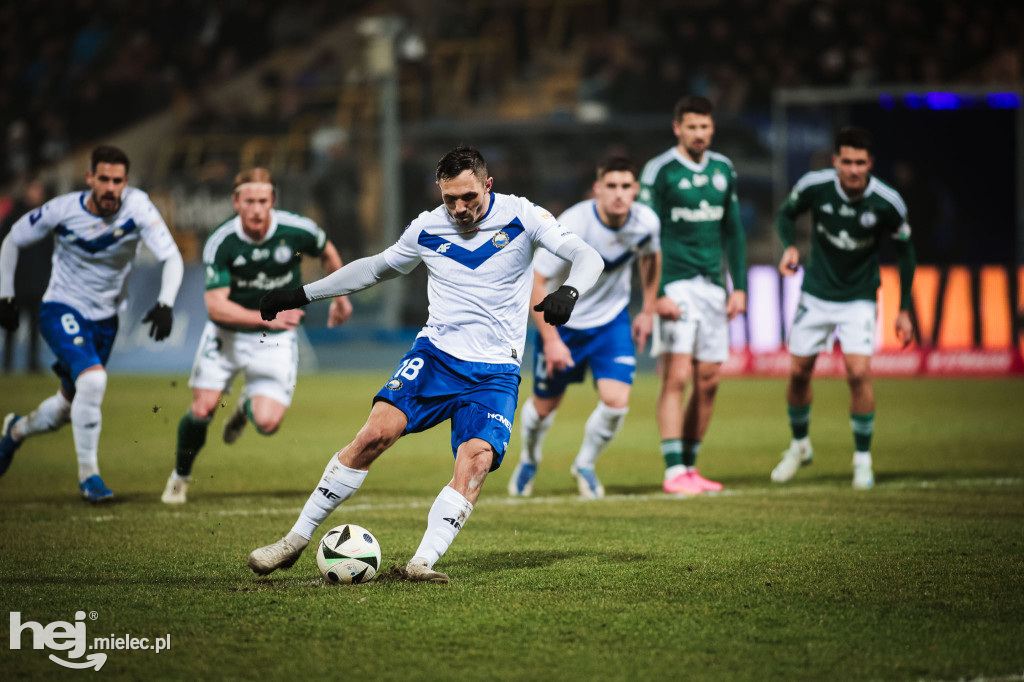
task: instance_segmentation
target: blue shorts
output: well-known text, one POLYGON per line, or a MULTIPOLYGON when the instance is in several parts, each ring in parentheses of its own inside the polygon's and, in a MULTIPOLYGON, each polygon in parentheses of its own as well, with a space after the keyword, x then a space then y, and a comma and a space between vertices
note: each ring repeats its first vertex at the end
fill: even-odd
POLYGON ((60 303, 49 302, 41 304, 40 313, 40 332, 57 358, 52 370, 60 377, 62 388, 67 396, 75 395, 75 380, 84 369, 97 365, 106 365, 113 347, 118 328, 118 316, 96 321, 88 320, 72 307, 60 303))
POLYGON ((492 446, 496 454, 491 470, 498 469, 507 449, 518 400, 518 389, 521 379, 518 365, 469 362, 460 360, 438 349, 426 338, 418 338, 409 352, 403 357, 398 369, 372 401, 386 401, 401 410, 408 418, 405 434, 423 431, 451 418, 451 445, 454 456, 462 443, 472 438, 482 439, 492 446))
POLYGON ((631 334, 631 326, 628 311, 624 308, 619 315, 603 326, 584 330, 578 330, 561 327, 557 328, 559 335, 570 350, 575 366, 556 372, 551 377, 547 377, 541 334, 537 332, 534 350, 534 394, 541 398, 550 398, 562 395, 570 383, 583 382, 588 366, 591 370, 595 381, 599 379, 611 379, 632 385, 635 371, 635 352, 631 334))

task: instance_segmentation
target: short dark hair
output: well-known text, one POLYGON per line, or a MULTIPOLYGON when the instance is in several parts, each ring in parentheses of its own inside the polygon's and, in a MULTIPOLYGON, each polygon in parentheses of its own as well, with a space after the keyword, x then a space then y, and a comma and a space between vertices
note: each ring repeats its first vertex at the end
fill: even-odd
POLYGON ((675 121, 681 121, 683 117, 686 113, 691 113, 711 116, 713 111, 713 106, 711 101, 707 97, 693 95, 689 95, 678 100, 675 106, 673 116, 675 121))
POLYGON ((634 176, 634 179, 638 178, 638 170, 635 164, 629 159, 623 156, 613 156, 605 159, 600 162, 597 167, 597 180, 601 180, 605 174, 616 171, 629 172, 634 176))
POLYGON ((477 149, 467 146, 458 146, 447 153, 439 161, 436 168, 436 180, 449 180, 457 177, 466 170, 471 170, 483 182, 487 177, 487 170, 486 163, 482 155, 477 149))
POLYGON ((856 126, 845 126, 838 131, 835 137, 834 144, 834 152, 839 155, 841 147, 849 147, 866 150, 870 155, 872 152, 873 142, 871 134, 866 129, 856 126))
POLYGON ((108 145, 102 145, 93 149, 91 156, 91 171, 95 172, 99 163, 103 163, 124 165, 126 174, 130 167, 130 162, 126 153, 119 148, 108 145))

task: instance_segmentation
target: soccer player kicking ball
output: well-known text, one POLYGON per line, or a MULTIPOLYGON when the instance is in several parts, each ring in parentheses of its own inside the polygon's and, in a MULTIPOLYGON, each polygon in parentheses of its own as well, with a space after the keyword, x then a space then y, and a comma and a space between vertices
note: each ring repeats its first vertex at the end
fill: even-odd
MULTIPOLYGON (((296 384, 298 361, 296 329, 305 312, 289 310, 268 323, 259 314, 259 300, 267 291, 289 287, 300 281, 302 256, 317 256, 325 273, 333 273, 343 265, 336 249, 313 220, 274 208, 275 192, 269 170, 256 167, 237 174, 232 200, 237 215, 213 230, 202 253, 206 272, 205 300, 209 317, 197 350, 189 383, 193 390, 192 404, 179 423, 175 465, 161 498, 164 503, 177 504, 186 502, 193 464, 206 439, 207 430, 224 392, 229 390, 238 372, 244 373, 245 387, 233 414, 224 422, 223 441, 232 445, 239 437, 250 420, 258 433, 265 435, 276 433, 291 402, 296 384)), ((353 306, 343 295, 333 300, 328 314, 328 326, 340 325, 349 318, 353 306)))
POLYGON ((696 467, 696 458, 710 422, 722 364, 729 356, 728 321, 746 310, 746 259, 744 235, 736 191, 737 177, 730 159, 709 149, 714 131, 711 102, 703 97, 688 96, 675 105, 672 127, 678 144, 647 163, 641 177, 641 200, 655 210, 661 221, 662 276, 656 311, 660 319, 654 345, 660 348, 661 389, 656 406, 661 439, 661 453, 665 462, 664 493, 693 495, 722 489, 722 484, 702 477, 696 467), (721 267, 724 253, 733 282, 733 292, 727 293, 721 267), (679 409, 688 381, 694 386, 684 411, 679 409))
POLYGON ((118 330, 117 308, 124 296, 126 281, 141 240, 163 264, 162 280, 156 303, 142 320, 151 325, 149 335, 158 342, 170 335, 173 319, 172 308, 183 278, 183 260, 168 229, 146 193, 127 185, 129 160, 122 150, 107 145, 94 148, 86 181, 90 189, 57 197, 18 220, 0 248, 0 326, 12 331, 18 326, 18 313, 13 301, 15 272, 20 249, 56 233, 53 269, 40 311, 42 335, 58 359, 53 368, 61 381, 61 389, 26 417, 8 413, 4 421, 0 441, 0 476, 8 469, 15 452, 28 437, 55 430, 71 421, 78 460, 80 494, 92 503, 108 500, 114 496, 98 474, 98 444, 102 420, 100 408, 107 385, 106 365, 118 330))
MULTIPOLYGON (((544 322, 541 313, 532 313, 538 328, 534 359, 534 385, 532 397, 526 401, 520 413, 523 447, 519 462, 508 484, 509 495, 526 497, 532 493, 534 476, 542 459, 542 443, 569 383, 582 383, 589 365, 598 391, 599 403, 585 424, 583 441, 571 469, 582 498, 599 500, 605 492, 594 470, 597 459, 622 427, 627 412, 635 368, 634 340, 641 351, 651 333, 660 270, 659 219, 649 207, 634 202, 638 191, 637 168, 627 159, 615 156, 599 165, 593 189, 595 198, 578 203, 559 216, 559 222, 597 250, 606 265, 595 286, 578 300, 570 323, 558 328, 544 322), (631 326, 627 308, 630 299, 632 264, 637 259, 643 287, 643 307, 631 326)), ((541 301, 548 289, 554 290, 565 278, 565 262, 545 249, 539 249, 534 258, 533 303, 541 301)))
POLYGON ((898 258, 901 290, 900 310, 895 319, 895 333, 905 348, 912 340, 913 326, 909 313, 915 258, 904 201, 894 189, 870 174, 873 163, 870 133, 854 126, 841 129, 834 139, 833 168, 804 174, 780 208, 775 222, 785 249, 778 268, 785 277, 796 273, 800 254, 794 245, 795 217, 810 210, 812 218, 811 248, 796 316, 789 334, 790 370, 786 396, 793 440, 770 476, 777 484, 791 480, 801 466, 811 464, 813 453, 809 439, 809 418, 812 399, 811 378, 818 353, 828 350, 834 330, 841 344, 851 396, 850 415, 855 444, 853 488, 870 489, 874 484, 870 447, 873 431, 875 403, 870 371, 876 325, 876 293, 880 283, 878 250, 884 233, 890 235, 898 258))
POLYGON ((271 321, 279 313, 324 298, 358 292, 382 280, 411 272, 421 261, 428 269, 429 320, 392 376, 374 398, 368 420, 352 441, 332 457, 290 532, 281 540, 251 552, 247 563, 259 575, 293 565, 321 523, 360 487, 372 462, 403 435, 423 431, 450 418, 452 450, 455 456, 454 477, 436 498, 428 514, 427 531, 404 572, 413 581, 448 582, 448 575, 432 570, 435 563, 448 549, 473 509, 486 476, 500 465, 509 441, 517 400, 532 281, 531 263, 534 247, 541 246, 573 264, 565 284, 537 305, 550 325, 566 324, 578 297, 592 286, 604 267, 600 255, 546 212, 522 197, 494 193, 483 157, 474 148, 458 147, 440 159, 435 173, 444 205, 416 217, 393 246, 374 256, 356 260, 331 275, 301 288, 268 293, 261 301, 261 315, 271 321))

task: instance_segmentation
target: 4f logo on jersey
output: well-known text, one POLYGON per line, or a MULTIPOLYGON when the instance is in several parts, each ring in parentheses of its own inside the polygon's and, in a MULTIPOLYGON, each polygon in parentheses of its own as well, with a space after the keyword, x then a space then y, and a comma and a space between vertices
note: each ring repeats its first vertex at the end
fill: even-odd
POLYGON ((437 247, 436 252, 441 254, 445 254, 449 250, 452 245, 450 242, 445 242, 437 247))

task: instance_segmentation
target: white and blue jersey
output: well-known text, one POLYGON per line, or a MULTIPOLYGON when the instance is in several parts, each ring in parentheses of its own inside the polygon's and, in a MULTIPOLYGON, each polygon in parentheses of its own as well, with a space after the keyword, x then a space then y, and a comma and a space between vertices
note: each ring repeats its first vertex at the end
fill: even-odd
POLYGON ((444 206, 422 214, 409 225, 397 243, 384 252, 388 267, 406 274, 422 261, 428 269, 429 318, 411 350, 403 358, 397 370, 373 399, 388 401, 408 416, 407 433, 422 431, 450 418, 452 422, 451 448, 455 455, 460 444, 474 437, 490 443, 496 454, 491 469, 497 469, 508 446, 516 406, 532 281, 531 263, 535 247, 541 245, 554 252, 572 236, 549 212, 517 196, 491 193, 489 211, 469 231, 457 227, 444 206))
POLYGON ((158 260, 165 261, 178 251, 165 223, 145 192, 133 187, 124 187, 121 208, 112 216, 102 217, 89 212, 86 207, 90 191, 74 192, 57 197, 19 219, 12 227, 10 237, 19 248, 28 246, 54 233, 55 243, 50 281, 43 298, 44 303, 58 303, 71 307, 87 320, 103 320, 114 316, 140 243, 145 243, 158 260))
MULTIPOLYGON (((587 200, 570 207, 559 218, 559 222, 579 236, 597 251, 604 261, 605 268, 594 287, 580 296, 568 324, 556 329, 570 351, 575 366, 556 372, 553 376, 547 376, 542 335, 537 332, 534 350, 534 394, 545 399, 562 395, 569 384, 583 382, 588 368, 595 379, 611 379, 632 385, 635 371, 635 353, 627 309, 631 293, 632 265, 638 255, 656 254, 659 250, 660 221, 653 209, 638 203, 633 204, 626 222, 618 229, 609 228, 600 219, 595 200, 587 200)), ((543 249, 537 252, 534 261, 535 271, 549 280, 549 288, 556 288, 564 280, 567 273, 562 259, 543 249)))
POLYGON ((553 252, 563 245, 571 235, 551 214, 526 199, 511 195, 491 193, 489 210, 469 231, 457 227, 443 205, 430 212, 424 212, 411 223, 398 241, 384 252, 388 267, 405 274, 410 272, 422 261, 428 269, 428 321, 418 336, 427 338, 439 349, 461 360, 497 364, 521 362, 525 342, 527 317, 532 287, 531 261, 536 247, 541 246, 553 252))
POLYGON ((40 312, 40 331, 57 358, 54 368, 67 395, 74 395, 74 382, 83 369, 97 365, 106 365, 117 333, 117 308, 140 243, 145 243, 159 260, 166 260, 177 253, 177 248, 165 223, 145 192, 132 187, 125 187, 122 194, 122 206, 115 214, 105 217, 95 215, 85 208, 90 191, 75 192, 57 197, 19 219, 12 228, 9 236, 19 248, 28 246, 54 233, 55 241, 51 275, 40 312))
MULTIPOLYGON (((620 228, 613 229, 605 225, 599 217, 595 199, 576 203, 560 215, 558 220, 561 225, 576 234, 599 253, 604 261, 604 270, 593 287, 579 297, 570 320, 565 326, 572 329, 590 329, 604 325, 616 318, 629 303, 631 292, 632 265, 638 254, 654 254, 660 250, 660 220, 652 209, 638 202, 632 204, 628 218, 620 228)), ((553 291, 564 281, 568 272, 567 263, 547 249, 539 249, 534 259, 534 270, 551 281, 553 291)))

